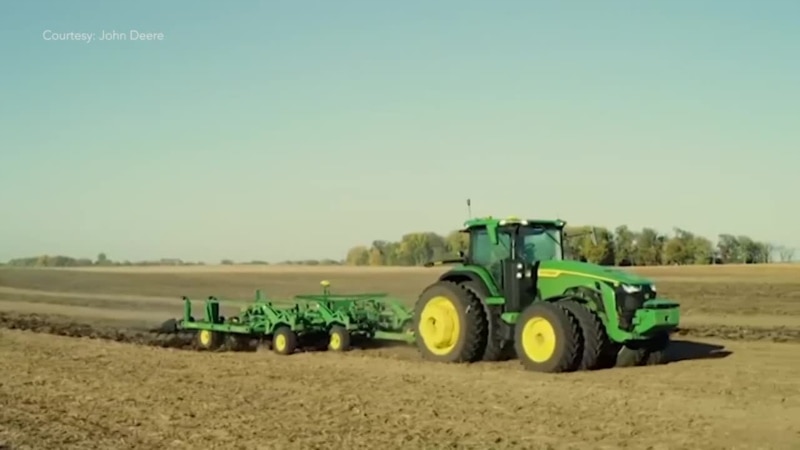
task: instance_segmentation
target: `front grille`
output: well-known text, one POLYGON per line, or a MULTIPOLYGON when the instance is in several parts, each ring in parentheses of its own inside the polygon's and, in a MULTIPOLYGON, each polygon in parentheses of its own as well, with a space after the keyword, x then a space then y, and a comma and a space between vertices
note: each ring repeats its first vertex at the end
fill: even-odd
POLYGON ((655 299, 657 296, 657 292, 653 290, 652 291, 651 285, 644 285, 641 293, 643 298, 645 301, 655 299))
POLYGON ((633 319, 637 310, 643 308, 646 297, 653 294, 648 286, 647 291, 643 290, 635 293, 627 293, 620 287, 615 290, 616 310, 619 317, 620 327, 627 331, 633 330, 633 319))

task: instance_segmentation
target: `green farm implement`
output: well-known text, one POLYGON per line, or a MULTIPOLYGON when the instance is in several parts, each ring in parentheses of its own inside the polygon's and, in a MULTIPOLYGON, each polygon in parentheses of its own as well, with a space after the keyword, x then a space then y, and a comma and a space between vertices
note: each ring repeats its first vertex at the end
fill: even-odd
POLYGON ((194 332, 199 349, 214 350, 224 346, 232 350, 245 350, 255 341, 271 340, 273 350, 280 354, 287 355, 302 347, 320 348, 322 343, 331 351, 347 351, 354 341, 375 340, 388 340, 413 342, 411 331, 411 313, 398 302, 381 293, 342 295, 331 294, 328 281, 322 281, 323 293, 318 295, 296 295, 292 304, 277 305, 265 298, 259 290, 253 303, 243 308, 239 315, 225 318, 220 312, 220 301, 215 297, 210 297, 204 301, 204 317, 198 319, 193 316, 192 300, 183 296, 184 308, 182 320, 171 319, 155 330, 160 333, 194 332))

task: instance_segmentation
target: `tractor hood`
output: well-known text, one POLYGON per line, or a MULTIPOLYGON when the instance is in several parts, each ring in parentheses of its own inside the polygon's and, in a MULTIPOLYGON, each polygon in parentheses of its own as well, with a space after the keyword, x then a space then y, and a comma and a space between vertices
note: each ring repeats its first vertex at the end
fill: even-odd
POLYGON ((540 274, 543 272, 550 273, 554 276, 562 274, 567 275, 583 276, 602 280, 616 284, 643 285, 653 284, 651 280, 647 278, 625 271, 614 268, 578 261, 564 260, 551 260, 549 261, 542 261, 539 267, 540 274))

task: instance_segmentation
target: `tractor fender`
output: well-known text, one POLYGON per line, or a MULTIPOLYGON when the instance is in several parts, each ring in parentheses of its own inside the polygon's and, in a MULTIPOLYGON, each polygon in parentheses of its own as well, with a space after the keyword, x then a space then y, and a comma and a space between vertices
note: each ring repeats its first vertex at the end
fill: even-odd
POLYGON ((472 271, 451 271, 440 276, 439 280, 457 283, 477 297, 483 309, 483 313, 488 325, 485 347, 481 359, 487 361, 497 361, 508 359, 507 355, 510 350, 508 343, 513 341, 513 328, 506 325, 501 318, 503 310, 502 306, 494 306, 486 303, 486 298, 492 296, 489 285, 478 274, 472 271))
POLYGON ((475 282, 484 287, 486 292, 488 293, 488 289, 485 285, 485 282, 475 272, 471 271, 463 271, 459 270, 457 271, 449 271, 441 275, 438 280, 441 281, 448 281, 453 282, 459 284, 469 281, 475 282))
POLYGON ((586 286, 577 286, 566 289, 563 294, 559 299, 569 298, 582 303, 591 303, 600 312, 605 312, 605 307, 602 298, 602 293, 599 291, 586 286))

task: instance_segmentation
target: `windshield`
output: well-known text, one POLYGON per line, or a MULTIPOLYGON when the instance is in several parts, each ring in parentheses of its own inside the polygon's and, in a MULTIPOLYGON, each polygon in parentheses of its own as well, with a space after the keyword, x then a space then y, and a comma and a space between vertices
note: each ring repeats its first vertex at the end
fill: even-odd
POLYGON ((548 228, 539 227, 535 228, 522 228, 519 232, 522 239, 521 257, 527 262, 532 263, 536 261, 559 260, 563 259, 561 241, 561 230, 557 228, 548 228))

